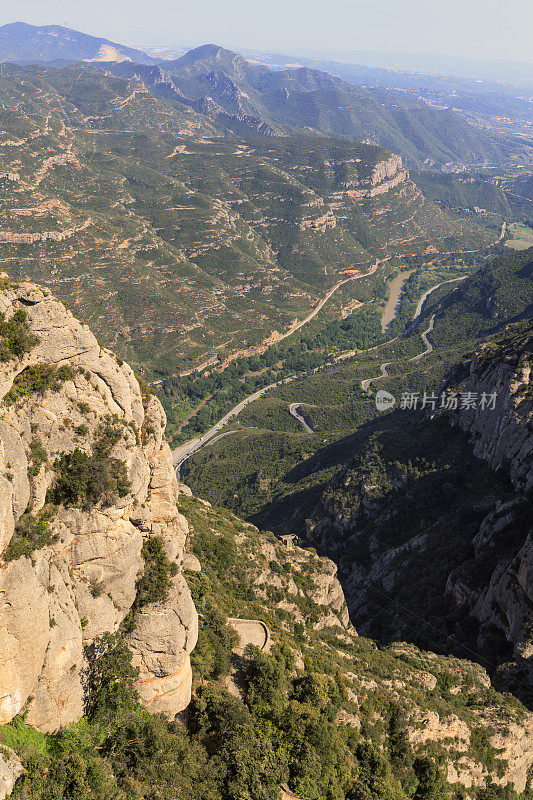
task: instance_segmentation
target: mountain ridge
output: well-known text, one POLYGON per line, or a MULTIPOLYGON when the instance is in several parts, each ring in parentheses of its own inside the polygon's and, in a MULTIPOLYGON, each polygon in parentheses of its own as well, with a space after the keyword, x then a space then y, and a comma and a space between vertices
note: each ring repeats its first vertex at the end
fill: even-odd
POLYGON ((128 60, 148 64, 155 64, 159 61, 140 50, 122 45, 104 38, 82 33, 76 30, 57 25, 34 26, 24 22, 15 22, 0 26, 0 61, 24 63, 32 63, 60 61, 101 61, 128 60))

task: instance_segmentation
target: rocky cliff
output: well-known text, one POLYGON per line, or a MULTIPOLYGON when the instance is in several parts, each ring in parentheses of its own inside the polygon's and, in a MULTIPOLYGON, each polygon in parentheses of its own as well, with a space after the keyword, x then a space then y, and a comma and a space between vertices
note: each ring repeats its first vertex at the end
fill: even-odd
POLYGON ((178 490, 170 452, 164 437, 165 416, 159 401, 140 385, 131 368, 100 346, 91 332, 45 290, 28 283, 15 284, 4 278, 1 285, 0 440, 0 723, 6 723, 25 708, 28 722, 43 731, 53 731, 83 715, 85 662, 84 647, 108 632, 115 632, 128 614, 135 617, 130 643, 139 672, 138 690, 146 706, 173 716, 188 704, 191 689, 190 654, 197 637, 197 615, 181 570, 186 528, 176 509, 178 490), (158 536, 173 567, 166 599, 136 606, 137 585, 144 568, 143 543, 158 536))
POLYGON ((521 323, 508 328, 451 371, 439 390, 448 393, 447 407, 424 418, 412 419, 404 412, 393 413, 382 429, 370 434, 350 463, 327 487, 307 527, 310 539, 337 561, 353 622, 362 632, 391 640, 408 637, 431 648, 450 648, 458 654, 476 651, 504 686, 510 686, 523 698, 530 696, 532 682, 533 558, 531 489, 533 480, 532 400, 530 387, 531 351, 528 325, 521 323))
POLYGON ((488 463, 494 471, 508 474, 516 493, 505 502, 498 502, 484 518, 473 541, 477 561, 481 564, 494 552, 500 555, 487 579, 481 584, 470 581, 460 566, 449 575, 447 590, 458 605, 466 609, 480 622, 479 641, 483 642, 493 628, 497 628, 513 646, 516 663, 511 670, 531 684, 533 680, 533 506, 532 501, 533 479, 533 400, 531 392, 531 373, 532 351, 528 325, 510 326, 495 342, 487 342, 473 357, 457 367, 446 379, 442 388, 452 397, 462 391, 479 400, 474 407, 453 409, 448 413, 449 421, 469 434, 475 455, 488 463))
MULTIPOLYGON (((391 708, 401 707, 405 722, 405 736, 416 755, 439 754, 448 782, 466 787, 480 787, 490 782, 503 787, 510 782, 519 793, 528 787, 533 754, 533 715, 510 705, 492 687, 485 669, 464 659, 440 656, 401 641, 381 648, 357 633, 349 620, 343 592, 336 575, 336 565, 310 548, 286 547, 270 533, 261 532, 222 508, 215 508, 196 498, 181 496, 179 506, 189 525, 188 545, 201 562, 202 572, 195 563, 189 583, 203 613, 214 604, 228 615, 260 620, 269 627, 271 652, 282 662, 280 647, 290 648, 298 676, 310 670, 316 674, 323 671, 342 694, 335 716, 336 722, 365 736, 374 725, 376 740, 387 750, 386 724, 391 708), (489 764, 476 742, 486 734, 488 749, 496 758, 489 764)), ((207 616, 202 613, 200 644, 192 659, 201 667, 207 616)))

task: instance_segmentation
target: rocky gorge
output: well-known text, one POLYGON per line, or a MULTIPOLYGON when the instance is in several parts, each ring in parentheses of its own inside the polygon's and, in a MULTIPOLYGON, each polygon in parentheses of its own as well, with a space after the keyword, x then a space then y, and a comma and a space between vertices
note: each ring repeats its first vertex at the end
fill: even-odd
MULTIPOLYGON (((162 780, 169 797, 193 797, 191 788, 177 794, 191 764, 208 756, 182 755, 205 740, 193 726, 204 708, 221 715, 221 725, 236 726, 237 748, 251 747, 253 755, 240 780, 261 763, 257 743, 269 748, 269 734, 253 740, 268 715, 276 736, 294 747, 306 737, 285 728, 287 718, 311 726, 308 747, 335 747, 343 756, 333 778, 315 778, 358 787, 362 779, 354 766, 374 746, 382 753, 380 798, 407 798, 386 759, 393 746, 393 726, 401 726, 407 765, 438 763, 445 781, 468 797, 485 785, 527 793, 533 757, 533 716, 520 704, 495 691, 484 668, 468 661, 428 652, 401 641, 384 648, 358 634, 351 622, 335 563, 288 538, 285 542, 196 497, 177 481, 165 435, 165 412, 146 384, 45 289, 2 276, 0 288, 0 588, 0 797, 48 797, 46 786, 62 785, 70 774, 96 797, 128 797, 132 784, 140 798, 162 780), (106 710, 112 718, 92 719, 88 704, 94 657, 105 660, 105 643, 118 634, 127 651, 133 682, 118 689, 124 700, 106 710), (124 735, 127 747, 155 748, 153 758, 169 759, 140 791, 141 778, 121 775, 118 740, 124 735), (267 635, 268 652, 240 647, 228 629, 242 630, 242 623, 260 625, 267 635), (252 691, 254 671, 266 682, 254 706, 252 691), (96 757, 105 759, 98 780, 92 777, 96 757), (179 757, 166 751, 170 742, 180 742, 179 757), (113 788, 102 794, 101 773, 113 788), (39 761, 48 747, 50 761, 39 761), (319 737, 327 729, 328 745, 319 737), (37 741, 40 752, 27 747, 37 741)), ((268 778, 272 798, 285 786, 301 798, 309 793, 308 766, 299 757, 268 778)), ((231 750, 213 748, 217 760, 209 779, 221 781, 234 757, 231 750)), ((217 788, 198 797, 231 797, 231 790, 217 788)))
MULTIPOLYGON (((420 633, 427 617, 416 599, 417 580, 426 587, 428 607, 442 630, 449 624, 448 645, 455 640, 459 651, 473 641, 495 671, 497 657, 502 662, 496 672, 505 685, 515 679, 523 696, 531 696, 531 622, 533 615, 531 514, 533 405, 530 392, 531 346, 527 323, 507 327, 498 342, 488 342, 450 371, 438 390, 447 396, 446 406, 421 416, 415 423, 397 415, 388 431, 370 436, 362 449, 326 489, 307 526, 309 539, 337 561, 353 622, 365 633, 380 634, 392 639, 420 633), (459 402, 459 397, 475 398, 471 404, 459 402)), ((432 647, 443 646, 444 640, 437 632, 428 636, 432 647)))

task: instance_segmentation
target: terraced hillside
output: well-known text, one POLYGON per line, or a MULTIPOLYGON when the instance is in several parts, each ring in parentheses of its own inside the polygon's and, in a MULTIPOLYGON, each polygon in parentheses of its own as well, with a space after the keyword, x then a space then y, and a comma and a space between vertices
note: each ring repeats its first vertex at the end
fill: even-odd
MULTIPOLYGON (((161 377, 273 341, 310 312, 322 296, 341 279, 367 270, 382 260, 376 279, 394 267, 394 258, 476 249, 497 239, 497 230, 440 210, 426 200, 410 180, 399 158, 380 148, 339 140, 293 138, 257 139, 217 138, 217 124, 188 106, 156 98, 140 84, 87 67, 59 69, 12 66, 1 76, 0 155, 2 225, 0 232, 0 258, 5 269, 15 277, 27 276, 50 284, 101 337, 142 368, 148 377, 161 377)), ((339 304, 332 313, 354 306, 349 282, 338 293, 339 304)))

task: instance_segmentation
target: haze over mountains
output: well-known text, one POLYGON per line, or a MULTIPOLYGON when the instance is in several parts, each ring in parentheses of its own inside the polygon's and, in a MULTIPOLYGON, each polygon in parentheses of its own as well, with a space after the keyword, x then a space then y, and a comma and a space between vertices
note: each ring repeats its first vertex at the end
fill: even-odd
POLYGON ((20 21, 0 26, 0 61, 23 63, 45 63, 59 61, 112 61, 129 60, 149 64, 158 63, 156 59, 139 50, 102 38, 89 35, 57 25, 35 26, 20 21))
POLYGON ((261 65, 212 43, 163 63, 129 47, 55 26, 15 24, 0 29, 0 59, 0 91, 0 800, 287 800, 533 800, 533 416, 531 331, 533 252, 533 157, 526 97, 476 92, 473 86, 418 77, 416 87, 360 85, 362 73, 349 65, 344 79, 312 64, 261 65), (452 94, 472 124, 449 108, 452 94))
POLYGON ((213 120, 224 134, 280 136, 299 131, 350 137, 389 148, 398 153, 411 165, 453 168, 468 165, 506 162, 509 158, 527 161, 531 159, 531 145, 527 140, 493 136, 480 128, 468 124, 450 109, 436 109, 411 94, 404 95, 380 87, 370 88, 353 85, 359 79, 348 71, 349 82, 320 70, 308 68, 274 70, 262 65, 252 64, 240 56, 217 45, 204 45, 173 61, 161 61, 138 50, 56 26, 37 28, 21 22, 0 27, 0 60, 41 63, 90 61, 99 62, 115 74, 139 80, 156 96, 188 106, 213 120))
POLYGON ((444 166, 503 161, 525 150, 528 158, 530 148, 527 143, 495 138, 468 124, 450 110, 434 110, 423 102, 380 89, 371 89, 355 86, 324 72, 306 68, 275 70, 248 62, 240 56, 215 45, 206 45, 189 52, 179 59, 153 68, 139 67, 127 61, 108 66, 116 74, 138 78, 156 94, 184 103, 209 116, 231 133, 244 134, 247 130, 273 137, 301 131, 348 137, 377 144, 399 152, 410 164, 444 166))

